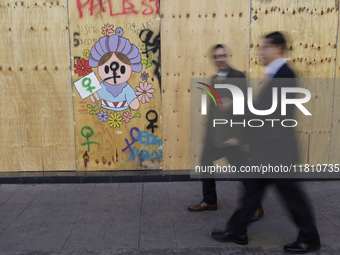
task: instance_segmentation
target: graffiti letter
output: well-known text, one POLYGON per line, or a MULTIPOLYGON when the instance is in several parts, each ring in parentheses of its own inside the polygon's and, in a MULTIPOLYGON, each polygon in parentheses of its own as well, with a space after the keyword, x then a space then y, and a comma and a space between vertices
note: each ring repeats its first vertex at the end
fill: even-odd
POLYGON ((135 158, 135 157, 139 155, 139 151, 135 146, 131 148, 132 150, 131 149, 131 154, 128 160, 126 161, 128 162, 135 158), (135 151, 136 149, 136 153, 135 151))
POLYGON ((139 37, 141 40, 145 45, 145 52, 142 52, 142 54, 145 54, 147 58, 148 56, 148 52, 151 51, 155 54, 157 52, 159 52, 158 62, 154 60, 152 60, 152 63, 156 66, 154 72, 155 76, 156 75, 159 82, 159 86, 161 87, 161 76, 159 71, 160 67, 160 57, 161 59, 160 52, 160 34, 159 34, 154 38, 152 42, 150 42, 151 39, 154 33, 154 32, 148 29, 147 29, 140 31, 139 37), (143 40, 143 36, 144 32, 148 32, 147 33, 144 39, 143 40), (152 48, 147 48, 150 47, 152 48))
POLYGON ((141 13, 144 15, 151 15, 154 11, 154 10, 151 5, 149 5, 146 1, 148 0, 143 0, 142 3, 142 5, 147 7, 147 9, 146 9, 141 13), (147 13, 148 8, 149 10, 147 13))
POLYGON ((132 14, 136 14, 139 13, 135 10, 134 9, 134 5, 129 1, 131 0, 123 0, 122 4, 123 6, 123 14, 134 13, 132 14))
POLYGON ((83 17, 83 13, 82 10, 85 6, 89 4, 90 0, 87 0, 86 3, 82 4, 81 1, 82 0, 77 0, 77 4, 79 15, 80 19, 81 18, 83 17))
POLYGON ((148 0, 151 2, 155 2, 156 8, 156 14, 159 14, 159 0, 148 0))
MULTIPOLYGON (((103 6, 103 1, 101 0, 95 0, 95 1, 91 1, 90 8, 90 13, 91 17, 93 15, 93 11, 96 7, 100 6, 101 12, 105 12, 105 8, 103 6), (95 4, 93 3, 96 1, 97 1, 100 3, 95 4)), ((110 1, 108 1, 109 3, 110 6, 110 1)))
POLYGON ((133 136, 133 131, 136 130, 137 132, 138 133, 139 133, 139 129, 136 127, 135 127, 131 129, 130 132, 130 137, 132 138, 132 142, 130 144, 126 138, 125 140, 127 144, 127 148, 126 146, 122 151, 124 151, 129 148, 132 154, 132 150, 131 145, 132 145, 137 141, 139 140, 137 139, 133 136))
POLYGON ((148 132, 146 131, 139 131, 139 136, 137 137, 138 141, 140 141, 141 144, 146 144, 148 140, 148 132), (145 140, 142 139, 145 138, 145 140))
POLYGON ((150 155, 148 151, 144 149, 141 151, 141 159, 144 161, 150 158, 150 155))
POLYGON ((159 50, 160 46, 160 34, 159 34, 154 38, 152 42, 150 42, 151 39, 154 33, 154 32, 148 29, 147 29, 140 31, 139 37, 141 40, 145 45, 145 52, 142 52, 142 53, 147 55, 148 52, 151 51, 154 53, 155 53, 159 50), (142 39, 144 32, 148 32, 147 33, 144 40, 142 39), (153 47, 150 49, 148 49, 148 45, 149 46, 153 47))

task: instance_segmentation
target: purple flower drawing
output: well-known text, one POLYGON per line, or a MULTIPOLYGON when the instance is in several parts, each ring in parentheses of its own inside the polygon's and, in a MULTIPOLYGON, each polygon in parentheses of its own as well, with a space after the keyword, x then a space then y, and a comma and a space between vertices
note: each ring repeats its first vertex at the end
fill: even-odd
POLYGON ((98 113, 98 118, 101 122, 105 121, 106 122, 108 118, 108 116, 106 112, 101 111, 101 112, 98 113))
POLYGON ((124 33, 122 28, 120 27, 118 27, 117 29, 116 27, 115 34, 119 36, 123 36, 124 33))
POLYGON ((149 74, 144 71, 141 75, 142 76, 140 76, 143 81, 145 80, 146 82, 149 77, 149 74))

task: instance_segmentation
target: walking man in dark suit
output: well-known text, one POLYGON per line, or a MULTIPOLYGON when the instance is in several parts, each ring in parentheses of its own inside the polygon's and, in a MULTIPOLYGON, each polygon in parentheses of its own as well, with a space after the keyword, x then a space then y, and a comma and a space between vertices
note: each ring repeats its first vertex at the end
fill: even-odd
MULTIPOLYGON (((231 111, 232 97, 230 90, 223 89, 218 92, 222 100, 222 105, 217 109, 212 101, 211 102, 209 110, 209 117, 206 140, 202 155, 201 166, 212 166, 214 161, 224 157, 226 157, 232 166, 234 166, 238 168, 246 163, 246 153, 240 149, 240 146, 244 137, 244 128, 242 125, 238 125, 231 127, 224 125, 217 125, 213 128, 212 124, 214 119, 231 119, 233 116, 231 111)), ((245 94, 247 87, 245 77, 243 73, 232 68, 227 64, 228 53, 225 47, 218 43, 213 50, 213 58, 218 71, 212 79, 212 87, 216 84, 225 84, 232 83, 240 88, 245 94)), ((215 179, 211 178, 202 178, 203 201, 196 205, 189 206, 187 210, 192 211, 217 210, 217 200, 215 179)), ((263 209, 259 203, 258 208, 251 221, 256 221, 263 213, 263 209)))
MULTIPOLYGON (((235 212, 227 223, 227 227, 225 232, 213 232, 212 236, 215 240, 223 242, 233 242, 244 245, 248 243, 247 233, 246 228, 249 222, 256 209, 257 204, 261 201, 265 188, 269 184, 275 184, 278 190, 286 204, 296 224, 300 231, 295 242, 284 246, 284 251, 292 253, 306 253, 320 248, 320 241, 312 209, 306 195, 300 187, 299 182, 295 179, 246 179, 244 183, 245 185, 245 193, 240 208, 235 212)), ((273 129, 271 122, 266 123, 263 127, 249 128, 249 149, 251 165, 256 166, 271 164, 273 166, 286 166, 297 162, 297 153, 296 142, 292 128, 286 128, 279 125, 273 129)), ((265 36, 263 47, 261 51, 262 58, 266 65, 264 72, 265 82, 266 83, 257 101, 253 107, 258 110, 264 110, 269 109, 272 105, 272 88, 278 87, 278 108, 269 116, 265 116, 266 119, 282 119, 281 112, 281 96, 280 89, 283 87, 291 87, 295 86, 295 77, 293 72, 286 64, 286 60, 282 58, 285 46, 285 40, 283 36, 280 32, 275 32, 265 36), (284 80, 278 78, 289 78, 284 80)), ((286 115, 284 119, 293 119, 293 105, 287 105, 286 115)), ((258 119, 262 116, 255 116, 258 119)))

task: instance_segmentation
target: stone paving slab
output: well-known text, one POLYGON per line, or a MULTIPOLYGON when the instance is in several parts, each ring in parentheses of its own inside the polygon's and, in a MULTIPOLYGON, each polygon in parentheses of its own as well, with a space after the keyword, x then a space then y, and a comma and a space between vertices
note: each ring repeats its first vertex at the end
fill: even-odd
MULTIPOLYGON (((215 229, 223 229, 226 222, 236 208, 243 188, 241 182, 231 181, 217 181, 218 203, 218 210, 197 213, 188 211, 187 206, 200 202, 202 198, 201 183, 197 182, 139 183, 77 184, 42 184, 34 185, 4 184, 0 185, 0 255, 66 255, 157 254, 174 254, 178 255, 207 254, 284 254, 282 248, 285 243, 295 241, 297 231, 275 189, 270 187, 264 197, 263 203, 265 214, 263 218, 250 226, 248 231, 249 243, 246 247, 231 243, 219 243, 211 239, 210 234, 215 229)), ((340 181, 315 181, 302 183, 309 195, 314 208, 322 244, 321 250, 312 254, 340 254, 340 206, 339 201, 340 181)))

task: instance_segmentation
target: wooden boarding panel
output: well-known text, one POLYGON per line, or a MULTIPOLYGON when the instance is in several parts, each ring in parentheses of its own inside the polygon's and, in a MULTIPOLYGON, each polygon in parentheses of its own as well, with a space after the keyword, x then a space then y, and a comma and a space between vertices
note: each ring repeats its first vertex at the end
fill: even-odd
POLYGON ((0 78, 1 118, 0 123, 1 136, 0 140, 1 146, 0 171, 50 171, 75 170, 75 162, 73 112, 69 54, 69 38, 67 8, 67 0, 55 1, 34 0, 18 1, 2 0, 0 4, 0 78))
POLYGON ((159 78, 160 64, 159 10, 158 1, 154 0, 78 0, 68 2, 69 6, 72 69, 74 108, 76 147, 77 170, 115 170, 138 169, 162 169, 162 126, 160 86, 159 78), (97 100, 95 94, 99 94, 97 100))
MULTIPOLYGON (((248 74, 249 44, 250 27, 249 25, 250 1, 244 0, 235 2, 231 0, 213 0, 209 1, 199 0, 182 1, 178 0, 161 0, 161 37, 162 43, 161 47, 162 55, 162 93, 163 139, 164 143, 163 150, 165 157, 163 163, 163 170, 190 169, 190 155, 196 155, 195 161, 199 162, 202 146, 196 147, 194 151, 190 151, 190 78, 211 78, 215 71, 213 62, 211 60, 211 48, 218 43, 225 44, 231 49, 229 62, 231 66, 248 74)), ((203 122, 194 135, 198 137, 205 132, 203 122)))
MULTIPOLYGON (((210 78, 216 70, 211 58, 211 47, 217 43, 226 44, 230 50, 229 62, 231 66, 243 72, 250 78, 261 78, 263 67, 259 53, 262 36, 276 30, 283 31, 287 37, 287 57, 291 58, 289 63, 299 78, 330 78, 319 86, 302 83, 301 86, 310 90, 313 98, 305 106, 314 116, 309 118, 297 111, 298 126, 296 130, 301 162, 310 164, 339 163, 340 89, 340 59, 337 53, 339 18, 339 0, 160 0, 33 0, 19 1, 1 0, 0 5, 0 45, 1 151, 1 171, 119 170, 130 169, 159 169, 163 166, 165 170, 189 169, 191 159, 199 164, 201 155, 205 125, 203 120, 190 135, 190 78, 210 78), (127 81, 132 90, 130 100, 138 99, 125 110, 127 102, 110 100, 104 97, 111 94, 115 98, 122 93, 117 86, 103 95, 103 88, 110 85, 102 85, 106 70, 118 80, 125 65, 124 74, 133 69, 131 76, 127 81), (108 49, 128 55, 128 60, 116 53, 103 63, 99 65, 100 59, 108 49), (190 151, 190 136, 201 141, 190 151), (101 99, 92 102, 90 98, 95 92, 101 95, 101 99), (160 68, 162 51, 162 78, 160 68), (98 73, 98 65, 103 68, 98 73), (99 47, 92 48, 97 42, 99 47)), ((255 96, 260 90, 260 86, 252 84, 255 96)), ((194 109, 199 110, 201 102, 195 102, 194 109)), ((120 89, 130 88, 123 84, 120 89)))
MULTIPOLYGON (((282 31, 287 38, 287 47, 286 56, 292 59, 288 62, 299 78, 334 78, 334 72, 335 58, 337 39, 337 29, 338 13, 336 5, 336 1, 326 0, 301 1, 297 0, 284 1, 280 0, 267 1, 259 0, 254 0, 252 3, 250 69, 250 76, 253 78, 259 78, 262 74, 263 67, 259 53, 262 37, 267 34, 274 31, 282 31)), ((328 162, 330 129, 332 116, 333 84, 326 83, 321 86, 305 87, 312 92, 312 98, 308 105, 313 108, 309 108, 313 116, 312 120, 304 116, 299 118, 299 125, 296 129, 300 151, 300 155, 301 163, 315 164, 328 162), (316 107, 321 100, 323 103, 322 107, 316 107)), ((255 96, 260 90, 260 87, 254 86, 254 92, 255 96)))
MULTIPOLYGON (((340 140, 340 78, 340 60, 338 44, 339 40, 339 34, 338 32, 337 39, 337 50, 336 55, 335 76, 335 80, 333 92, 334 96, 333 98, 332 121, 330 137, 330 147, 329 152, 330 150, 329 157, 329 164, 339 164, 340 162, 340 152, 339 154, 340 148, 339 142, 340 140)), ((340 24, 340 18, 339 16, 338 23, 338 28, 340 24)), ((339 1, 337 1, 338 5, 336 6, 339 8, 339 1)))
POLYGON ((288 0, 275 0, 271 1, 253 0, 252 3, 251 38, 251 52, 250 65, 252 78, 261 78, 263 65, 261 65, 261 59, 259 55, 259 51, 262 37, 267 34, 274 31, 283 31, 287 39, 287 46, 286 56, 291 59, 290 63, 299 78, 330 78, 334 76, 334 68, 338 13, 335 5, 335 1, 329 0, 314 0, 310 1, 288 0))

